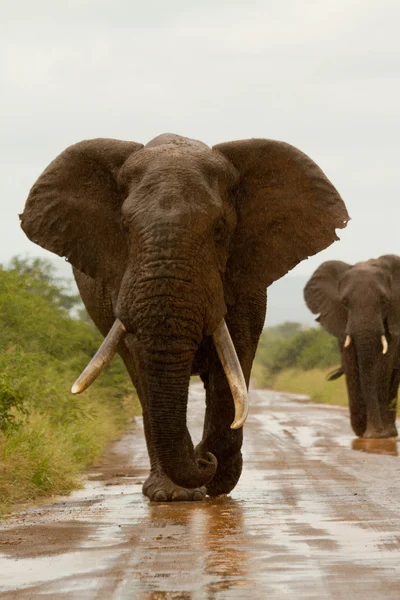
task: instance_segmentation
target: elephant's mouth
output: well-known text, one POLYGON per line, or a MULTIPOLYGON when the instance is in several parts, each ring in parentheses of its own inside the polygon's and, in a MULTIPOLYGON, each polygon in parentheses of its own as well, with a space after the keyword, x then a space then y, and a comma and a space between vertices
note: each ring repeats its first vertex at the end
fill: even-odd
MULTIPOLYGON (((229 384, 230 389, 233 397, 235 412, 234 420, 231 425, 231 429, 237 429, 243 426, 247 418, 249 405, 246 384, 239 360, 224 318, 212 334, 213 340, 215 346, 229 384)), ((72 386, 71 391, 74 394, 78 394, 86 390, 95 380, 100 374, 104 367, 108 365, 117 351, 117 346, 122 339, 126 331, 125 327, 120 319, 117 318, 114 323, 108 334, 93 358, 72 386)))

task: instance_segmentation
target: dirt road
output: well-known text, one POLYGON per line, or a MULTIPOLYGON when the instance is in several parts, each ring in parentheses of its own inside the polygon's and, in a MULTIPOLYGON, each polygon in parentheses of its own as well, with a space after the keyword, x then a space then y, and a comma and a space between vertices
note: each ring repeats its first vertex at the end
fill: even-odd
MULTIPOLYGON (((147 459, 140 420, 134 429, 90 475, 85 488, 52 504, 35 507, 11 519, 0 531, 0 598, 21 600, 46 599, 108 600, 113 599, 167 600, 258 599, 399 599, 400 592, 400 462, 395 441, 353 441, 346 410, 315 405, 270 392, 252 391, 251 396, 251 414, 246 428, 245 467, 241 480, 231 496, 201 503, 151 504, 141 495, 141 484, 147 472, 147 459)), ((200 386, 194 385, 190 393, 190 426, 194 439, 199 440, 204 403, 200 386)))

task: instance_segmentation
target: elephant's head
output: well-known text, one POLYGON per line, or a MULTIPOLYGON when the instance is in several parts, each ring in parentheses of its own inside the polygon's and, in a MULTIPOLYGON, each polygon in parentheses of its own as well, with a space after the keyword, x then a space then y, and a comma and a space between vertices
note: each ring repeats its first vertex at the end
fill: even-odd
POLYGON ((213 335, 233 391, 238 387, 235 426, 241 426, 245 417, 243 401, 243 379, 223 320, 232 305, 245 296, 256 299, 267 286, 281 277, 303 259, 325 248, 337 238, 335 229, 344 227, 348 219, 345 207, 336 190, 313 161, 296 149, 285 143, 259 139, 220 144, 211 149, 203 143, 168 134, 156 138, 145 146, 131 142, 103 139, 85 141, 70 147, 53 161, 32 188, 21 221, 22 228, 31 240, 68 260, 76 269, 111 289, 116 322, 99 356, 84 377, 83 386, 87 385, 112 353, 123 335, 134 358, 143 395, 148 399, 154 443, 166 465, 166 471, 176 483, 190 487, 203 484, 213 473, 215 466, 203 463, 196 465, 186 437, 186 410, 188 385, 195 352, 206 337, 213 335))
POLYGON ((400 257, 393 255, 386 255, 381 257, 352 265, 339 261, 329 261, 320 265, 306 285, 304 291, 305 303, 314 314, 319 314, 317 320, 330 333, 337 337, 343 354, 353 352, 355 356, 356 374, 350 374, 359 378, 359 389, 367 408, 369 433, 378 435, 382 429, 382 423, 377 408, 382 386, 381 376, 392 346, 396 345, 400 334, 400 257))

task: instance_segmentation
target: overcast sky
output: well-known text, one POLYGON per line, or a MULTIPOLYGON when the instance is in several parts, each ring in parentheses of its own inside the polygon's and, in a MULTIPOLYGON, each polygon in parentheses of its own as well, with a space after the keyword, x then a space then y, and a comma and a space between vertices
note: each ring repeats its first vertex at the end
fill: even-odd
POLYGON ((400 107, 400 3, 396 0, 145 0, 48 0, 11 0, 1 3, 0 20, 1 99, 0 262, 5 262, 14 254, 51 255, 28 241, 20 229, 17 214, 21 212, 30 187, 49 162, 68 145, 85 138, 108 137, 145 142, 161 132, 174 132, 212 144, 251 137, 264 137, 287 141, 310 155, 322 168, 342 194, 353 221, 340 233, 341 241, 295 268, 294 274, 310 274, 321 261, 335 258, 352 262, 387 253, 400 253, 399 209, 400 107))

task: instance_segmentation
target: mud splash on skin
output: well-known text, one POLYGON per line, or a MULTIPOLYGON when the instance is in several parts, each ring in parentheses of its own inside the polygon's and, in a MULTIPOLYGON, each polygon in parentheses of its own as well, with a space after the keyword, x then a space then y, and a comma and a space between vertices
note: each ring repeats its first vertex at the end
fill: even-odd
MULTIPOLYGON (((230 496, 197 503, 151 504, 141 495, 141 485, 148 472, 148 461, 140 419, 131 431, 88 476, 85 488, 51 504, 35 507, 11 518, 0 530, 0 598, 26 600, 34 598, 171 600, 280 599, 286 597, 301 599, 328 599, 351 595, 352 599, 371 597, 397 599, 400 582, 400 504, 393 499, 400 496, 400 464, 397 459, 397 440, 353 440, 347 410, 329 408, 266 391, 252 391, 250 421, 246 425, 244 450, 245 466, 241 480, 230 496)), ((190 426, 195 442, 199 440, 204 409, 203 394, 199 385, 193 385, 189 404, 190 426)))

